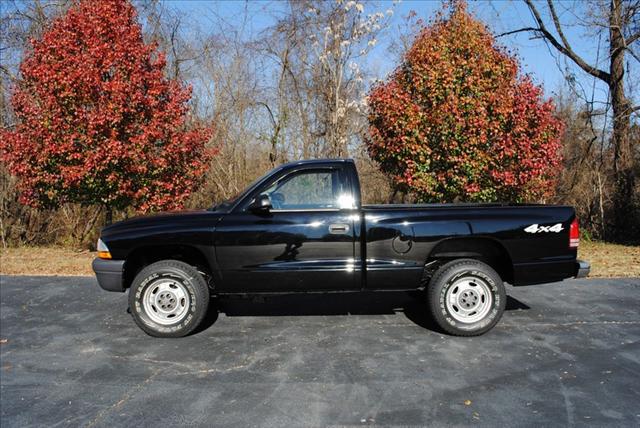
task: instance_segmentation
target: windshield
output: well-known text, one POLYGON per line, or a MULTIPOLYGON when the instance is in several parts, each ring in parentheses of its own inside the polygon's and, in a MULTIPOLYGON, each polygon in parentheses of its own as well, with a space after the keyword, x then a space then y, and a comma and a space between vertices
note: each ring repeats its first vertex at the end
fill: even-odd
POLYGON ((220 208, 233 206, 249 189, 251 189, 274 172, 276 170, 270 170, 252 182, 247 186, 242 191, 227 199, 219 203, 214 205, 210 210, 214 211, 220 208))

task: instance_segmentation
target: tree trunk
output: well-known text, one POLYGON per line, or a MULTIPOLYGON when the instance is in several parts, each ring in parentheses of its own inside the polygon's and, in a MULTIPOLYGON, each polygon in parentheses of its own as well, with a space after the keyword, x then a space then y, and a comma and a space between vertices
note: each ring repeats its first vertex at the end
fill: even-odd
POLYGON ((631 143, 629 136, 631 115, 630 104, 625 94, 624 83, 624 77, 625 71, 624 62, 625 42, 620 29, 622 21, 620 0, 611 0, 610 29, 610 77, 609 86, 613 115, 612 144, 614 152, 614 161, 613 168, 615 180, 614 209, 614 230, 618 238, 622 238, 630 232, 630 227, 633 221, 633 193, 635 181, 631 143))
POLYGON ((105 208, 105 225, 109 225, 112 224, 113 220, 113 210, 111 206, 110 205, 106 205, 105 208))

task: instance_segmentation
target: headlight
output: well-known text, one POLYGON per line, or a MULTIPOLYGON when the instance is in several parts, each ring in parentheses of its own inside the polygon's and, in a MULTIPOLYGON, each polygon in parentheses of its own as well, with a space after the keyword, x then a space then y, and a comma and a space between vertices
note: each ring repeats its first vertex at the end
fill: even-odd
POLYGON ((100 239, 99 239, 97 243, 97 247, 98 257, 102 259, 111 259, 112 257, 108 248, 104 242, 100 239))

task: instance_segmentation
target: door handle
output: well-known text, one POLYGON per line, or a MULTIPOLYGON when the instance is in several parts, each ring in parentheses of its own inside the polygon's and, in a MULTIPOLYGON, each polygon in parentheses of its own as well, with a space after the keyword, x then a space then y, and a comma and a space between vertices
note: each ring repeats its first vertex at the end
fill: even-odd
POLYGON ((330 224, 329 227, 329 232, 332 234, 345 234, 349 232, 349 225, 347 224, 335 223, 337 224, 330 224))

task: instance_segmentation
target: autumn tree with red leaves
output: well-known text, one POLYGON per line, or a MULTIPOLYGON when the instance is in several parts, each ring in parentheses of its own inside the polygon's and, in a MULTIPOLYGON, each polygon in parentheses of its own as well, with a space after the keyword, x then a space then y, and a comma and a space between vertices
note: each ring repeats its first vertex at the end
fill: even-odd
POLYGON ((543 91, 527 77, 520 74, 518 60, 497 44, 489 30, 469 13, 464 2, 455 2, 449 14, 445 8, 419 33, 400 66, 387 81, 374 86, 369 95, 370 135, 366 142, 369 154, 393 180, 397 189, 414 194, 418 200, 432 202, 470 201, 505 201, 518 202, 544 199, 552 194, 561 159, 559 140, 564 126, 554 115, 553 101, 543 99, 543 91))
POLYGON ((105 205, 109 217, 111 210, 132 207, 139 212, 180 208, 188 195, 196 189, 214 153, 205 146, 212 134, 208 128, 187 128, 187 118, 191 89, 164 77, 165 58, 153 44, 145 44, 134 6, 127 0, 84 0, 75 5, 62 17, 54 21, 41 39, 32 41, 32 49, 20 65, 21 80, 14 92, 12 103, 17 122, 13 130, 2 132, 0 154, 12 173, 19 177, 23 202, 38 207, 55 207, 68 202, 105 205))

